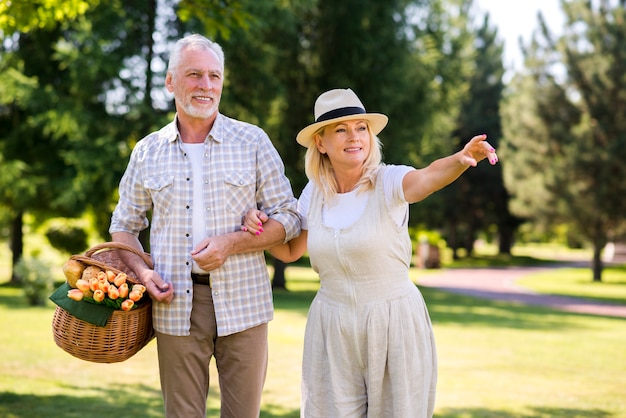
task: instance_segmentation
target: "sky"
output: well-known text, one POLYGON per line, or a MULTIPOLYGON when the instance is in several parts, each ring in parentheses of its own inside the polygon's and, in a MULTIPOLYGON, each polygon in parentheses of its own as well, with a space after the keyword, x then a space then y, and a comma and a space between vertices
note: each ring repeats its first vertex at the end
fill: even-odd
POLYGON ((560 8, 559 0, 473 0, 478 11, 477 16, 483 17, 484 12, 489 12, 491 24, 498 27, 498 36, 504 41, 504 64, 506 69, 521 69, 523 62, 521 51, 519 47, 518 38, 522 36, 524 44, 528 43, 532 34, 539 28, 537 16, 538 11, 541 11, 551 31, 556 34, 560 33, 564 20, 563 13, 560 8))

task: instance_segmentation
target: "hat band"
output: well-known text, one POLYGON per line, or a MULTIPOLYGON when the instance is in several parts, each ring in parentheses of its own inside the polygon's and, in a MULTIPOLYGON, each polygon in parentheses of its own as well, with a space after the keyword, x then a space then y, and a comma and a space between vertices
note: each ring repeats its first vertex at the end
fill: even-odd
POLYGON ((316 119, 316 123, 333 119, 345 116, 360 114, 366 114, 365 109, 360 107, 344 107, 342 108, 335 109, 321 115, 316 119))

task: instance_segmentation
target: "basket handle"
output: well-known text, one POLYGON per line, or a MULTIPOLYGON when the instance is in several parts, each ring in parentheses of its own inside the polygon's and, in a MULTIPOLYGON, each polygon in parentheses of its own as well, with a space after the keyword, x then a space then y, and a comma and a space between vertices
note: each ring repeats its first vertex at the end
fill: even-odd
POLYGON ((131 252, 141 257, 146 264, 152 269, 153 265, 151 257, 147 253, 139 251, 134 247, 120 242, 107 242, 105 243, 97 244, 89 249, 85 252, 85 256, 90 258, 96 253, 100 251, 104 251, 114 249, 119 249, 131 252))

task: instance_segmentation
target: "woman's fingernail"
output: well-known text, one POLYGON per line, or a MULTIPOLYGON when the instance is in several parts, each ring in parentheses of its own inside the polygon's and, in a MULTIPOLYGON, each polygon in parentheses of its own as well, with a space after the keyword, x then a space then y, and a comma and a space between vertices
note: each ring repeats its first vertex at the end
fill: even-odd
POLYGON ((261 226, 260 231, 260 232, 264 232, 264 230, 261 226))
POLYGON ((248 229, 246 228, 248 227, 242 226, 242 231, 247 232, 248 229))
POLYGON ((256 235, 260 235, 261 232, 260 231, 256 231, 255 235, 256 233, 256 235))
POLYGON ((262 222, 258 222, 258 226, 262 226, 262 222))

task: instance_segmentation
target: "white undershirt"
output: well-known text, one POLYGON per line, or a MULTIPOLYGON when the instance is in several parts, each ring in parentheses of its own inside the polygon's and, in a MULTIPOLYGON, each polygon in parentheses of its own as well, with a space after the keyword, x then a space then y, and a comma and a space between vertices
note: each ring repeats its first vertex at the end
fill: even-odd
MULTIPOLYGON (((330 228, 339 229, 346 228, 358 220, 365 210, 371 192, 358 193, 358 189, 350 192, 335 195, 331 204, 324 204, 322 211, 323 224, 330 228)), ((407 205, 402 186, 402 181, 405 175, 414 168, 408 166, 390 165, 381 168, 384 194, 392 217, 398 226, 407 222, 407 205)), ((298 201, 298 211, 302 220, 302 229, 308 230, 308 220, 307 215, 314 186, 310 181, 303 191, 298 201)))
MULTIPOLYGON (((202 166, 204 154, 204 143, 183 143, 183 147, 189 158, 192 168, 192 183, 193 187, 192 212, 192 240, 194 248, 205 238, 206 231, 204 215, 203 192, 203 177, 202 166)), ((192 272, 199 273, 206 273, 194 261, 192 267, 192 272)))

